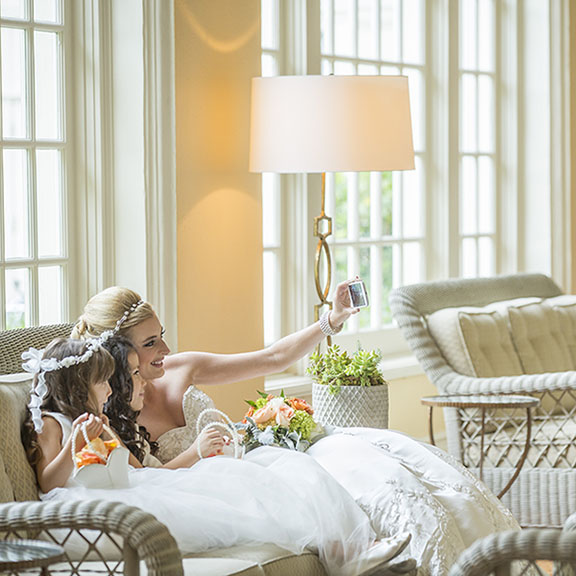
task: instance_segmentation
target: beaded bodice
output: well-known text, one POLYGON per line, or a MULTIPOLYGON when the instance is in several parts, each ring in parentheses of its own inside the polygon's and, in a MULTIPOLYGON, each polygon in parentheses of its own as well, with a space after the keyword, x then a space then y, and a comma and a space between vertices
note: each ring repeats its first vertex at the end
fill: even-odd
POLYGON ((160 436, 157 441, 158 445, 158 450, 155 455, 164 463, 168 462, 177 456, 190 446, 196 438, 196 422, 201 412, 207 408, 214 408, 214 404, 210 397, 200 390, 191 385, 183 395, 183 409, 185 420, 185 425, 180 427, 169 430, 160 436))

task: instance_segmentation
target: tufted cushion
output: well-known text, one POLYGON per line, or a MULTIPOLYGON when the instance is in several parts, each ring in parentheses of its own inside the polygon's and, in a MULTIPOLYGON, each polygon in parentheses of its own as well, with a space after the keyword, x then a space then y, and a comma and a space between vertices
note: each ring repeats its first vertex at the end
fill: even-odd
POLYGON ((558 319, 560 330, 564 337, 572 360, 576 366, 576 295, 564 295, 546 300, 547 304, 552 307, 558 319))
POLYGON ((517 306, 508 306, 509 323, 513 341, 519 356, 523 369, 526 374, 573 370, 576 366, 569 350, 568 345, 559 320, 560 314, 555 311, 547 300, 540 303, 530 303, 517 306))
POLYGON ((0 470, 0 498, 4 501, 9 500, 22 501, 38 499, 36 480, 34 472, 28 463, 20 435, 21 426, 25 416, 25 407, 28 401, 30 386, 30 374, 0 377, 0 448, 0 462, 3 466, 0 470), (5 485, 7 479, 10 486, 5 485))
POLYGON ((468 376, 487 377, 522 374, 522 368, 509 333, 506 312, 507 303, 518 303, 519 299, 507 302, 500 302, 483 307, 466 307, 442 309, 428 316, 427 321, 429 330, 447 361, 455 371, 468 376))

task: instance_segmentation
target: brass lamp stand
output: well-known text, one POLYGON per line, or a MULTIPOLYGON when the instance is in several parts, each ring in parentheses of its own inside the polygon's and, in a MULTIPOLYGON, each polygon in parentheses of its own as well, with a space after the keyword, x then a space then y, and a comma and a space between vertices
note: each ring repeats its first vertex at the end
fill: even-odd
MULTIPOLYGON (((332 268, 332 263, 329 245, 327 239, 332 233, 332 218, 325 213, 325 191, 326 173, 322 171, 321 206, 321 210, 319 215, 314 218, 314 235, 318 240, 315 254, 314 269, 314 276, 316 291, 320 302, 314 305, 314 320, 318 321, 325 305, 330 311, 333 306, 332 302, 327 299, 330 291, 332 268), (326 276, 323 288, 321 284, 320 271, 323 255, 326 268, 326 276)), ((332 337, 327 335, 327 345, 332 346, 332 337)))

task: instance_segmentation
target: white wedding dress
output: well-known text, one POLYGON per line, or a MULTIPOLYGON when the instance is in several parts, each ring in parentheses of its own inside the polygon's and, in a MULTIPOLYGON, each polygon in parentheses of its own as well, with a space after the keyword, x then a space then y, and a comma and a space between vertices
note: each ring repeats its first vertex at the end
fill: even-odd
MULTIPOLYGON (((80 485, 71 477, 64 488, 57 488, 40 496, 44 500, 108 500, 136 506, 150 513, 167 526, 184 554, 242 544, 274 543, 297 554, 309 549, 317 552, 329 576, 353 576, 367 566, 361 563, 376 555, 378 561, 394 558, 404 547, 408 535, 400 534, 385 540, 373 548, 375 536, 368 517, 345 490, 312 459, 305 455, 279 448, 269 447, 254 451, 252 458, 241 460, 225 457, 215 457, 202 460, 190 468, 171 470, 159 468, 131 469, 129 473, 130 487, 121 489, 89 489, 80 485)), ((71 432, 71 420, 62 414, 46 413, 58 421, 62 429, 62 445, 66 442, 71 432)))
MULTIPOLYGON (((378 537, 384 537, 403 531, 409 531, 413 536, 409 546, 409 555, 418 561, 418 576, 445 576, 461 552, 477 539, 494 532, 520 528, 513 516, 481 482, 452 457, 435 447, 416 441, 401 433, 388 430, 361 428, 343 428, 333 430, 309 448, 306 454, 316 461, 340 483, 370 518, 378 537)), ((196 421, 201 411, 213 405, 211 398, 191 385, 184 395, 183 402, 186 426, 168 431, 158 439, 159 450, 156 455, 165 462, 175 457, 190 445, 196 437, 196 421)), ((247 462, 257 457, 263 447, 245 455, 247 462)))

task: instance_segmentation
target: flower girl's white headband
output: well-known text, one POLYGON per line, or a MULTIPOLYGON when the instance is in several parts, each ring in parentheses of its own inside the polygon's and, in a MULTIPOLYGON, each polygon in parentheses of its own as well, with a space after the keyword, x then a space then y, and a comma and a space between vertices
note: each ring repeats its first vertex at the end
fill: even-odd
POLYGON ((22 358, 25 362, 21 365, 24 370, 38 376, 32 385, 31 396, 28 406, 30 410, 35 430, 38 433, 42 431, 43 424, 41 412, 41 406, 47 391, 45 380, 45 373, 66 368, 86 362, 93 356, 94 352, 99 350, 104 343, 118 332, 123 324, 128 318, 144 301, 140 300, 128 308, 117 322, 113 330, 104 331, 98 338, 88 339, 84 354, 68 356, 60 360, 53 358, 43 358, 44 351, 31 348, 22 354, 22 358))

